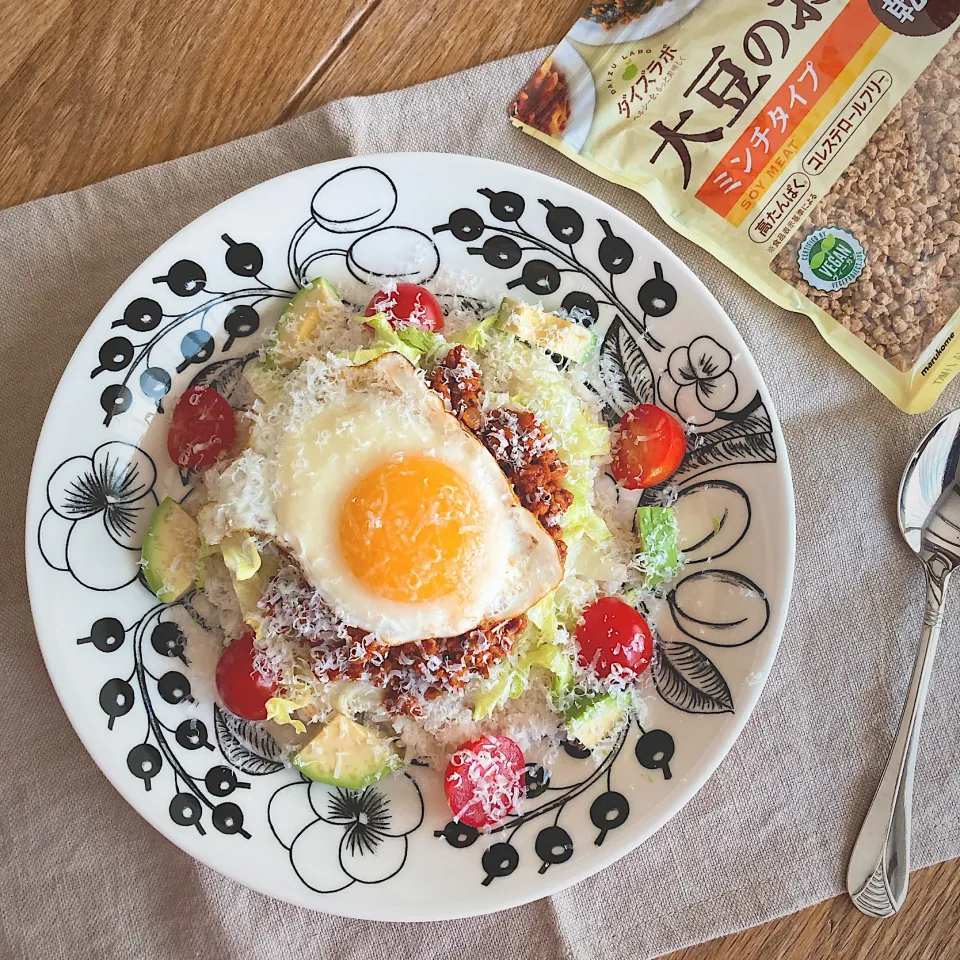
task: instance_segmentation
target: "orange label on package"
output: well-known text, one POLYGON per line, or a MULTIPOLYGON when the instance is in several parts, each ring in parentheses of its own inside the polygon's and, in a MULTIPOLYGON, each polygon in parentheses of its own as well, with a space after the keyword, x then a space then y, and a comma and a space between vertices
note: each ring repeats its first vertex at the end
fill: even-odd
POLYGON ((781 176, 787 164, 849 89, 860 73, 860 62, 867 63, 891 35, 891 31, 878 23, 869 10, 868 0, 852 0, 757 114, 723 158, 708 175, 696 194, 697 199, 738 227, 757 202, 781 176))

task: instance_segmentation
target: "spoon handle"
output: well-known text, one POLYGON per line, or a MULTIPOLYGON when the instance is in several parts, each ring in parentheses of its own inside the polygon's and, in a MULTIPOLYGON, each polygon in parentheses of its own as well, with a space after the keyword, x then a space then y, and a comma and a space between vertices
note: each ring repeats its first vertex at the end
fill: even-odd
POLYGON ((942 602, 950 571, 935 558, 926 564, 927 592, 922 631, 914 669, 896 737, 882 777, 862 825, 851 855, 847 875, 847 889, 855 905, 862 913, 875 917, 888 917, 897 912, 905 899, 909 878, 910 829, 913 779, 921 721, 943 616, 942 602))

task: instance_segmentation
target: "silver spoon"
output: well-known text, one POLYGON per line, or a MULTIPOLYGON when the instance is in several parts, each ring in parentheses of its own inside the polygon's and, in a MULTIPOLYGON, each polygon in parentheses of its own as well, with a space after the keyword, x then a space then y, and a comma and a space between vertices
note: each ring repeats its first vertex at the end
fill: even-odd
POLYGON ((909 882, 909 861, 913 778, 922 716, 943 615, 942 603, 950 576, 960 561, 960 485, 957 474, 960 461, 960 409, 940 421, 923 440, 906 467, 899 491, 899 526, 904 537, 925 567, 927 594, 919 648, 905 704, 889 759, 856 841, 848 867, 847 889, 857 909, 873 917, 888 917, 897 912, 904 902, 909 882))

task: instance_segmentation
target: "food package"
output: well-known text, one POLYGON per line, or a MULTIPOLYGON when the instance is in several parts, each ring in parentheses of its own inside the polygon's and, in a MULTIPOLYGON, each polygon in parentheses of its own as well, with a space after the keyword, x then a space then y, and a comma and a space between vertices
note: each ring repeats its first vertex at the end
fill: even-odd
POLYGON ((702 246, 775 303, 810 316, 830 344, 901 409, 918 413, 931 407, 960 365, 960 35, 956 34, 960 0, 619 0, 592 5, 519 93, 510 110, 515 123, 599 175, 640 192, 672 228, 702 246))

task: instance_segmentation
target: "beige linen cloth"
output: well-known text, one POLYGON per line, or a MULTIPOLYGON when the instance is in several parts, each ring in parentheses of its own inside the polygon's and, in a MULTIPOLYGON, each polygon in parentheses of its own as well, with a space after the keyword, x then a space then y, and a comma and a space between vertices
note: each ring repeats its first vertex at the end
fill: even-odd
MULTIPOLYGON (((894 506, 900 472, 915 443, 960 394, 955 384, 935 412, 912 418, 900 413, 826 347, 808 319, 775 309, 724 266, 671 232, 639 197, 602 181, 507 124, 505 106, 543 57, 538 51, 405 91, 336 103, 260 135, 78 191, 0 212, 0 459, 7 506, 0 517, 0 614, 3 626, 0 677, 0 957, 74 960, 315 957, 368 960, 530 958, 534 960, 641 960, 797 910, 842 891, 846 859, 888 750, 904 694, 921 621, 922 571, 896 533, 894 506), (793 468, 798 520, 797 568, 793 603, 782 646, 755 714, 720 769, 692 802, 651 840, 607 870, 553 897, 491 917, 438 924, 376 924, 311 913, 251 892, 189 858, 146 824, 109 785, 74 736, 47 680, 32 627, 23 568, 23 518, 31 460, 45 409, 76 343, 109 296, 147 254, 189 221, 238 191, 294 168, 342 156, 394 150, 446 151, 486 156, 537 169, 583 188, 620 208, 678 252, 721 301, 756 357, 779 411, 793 468)), ((960 739, 957 735, 960 602, 947 620, 917 768, 913 864, 917 867, 960 855, 960 739)))

